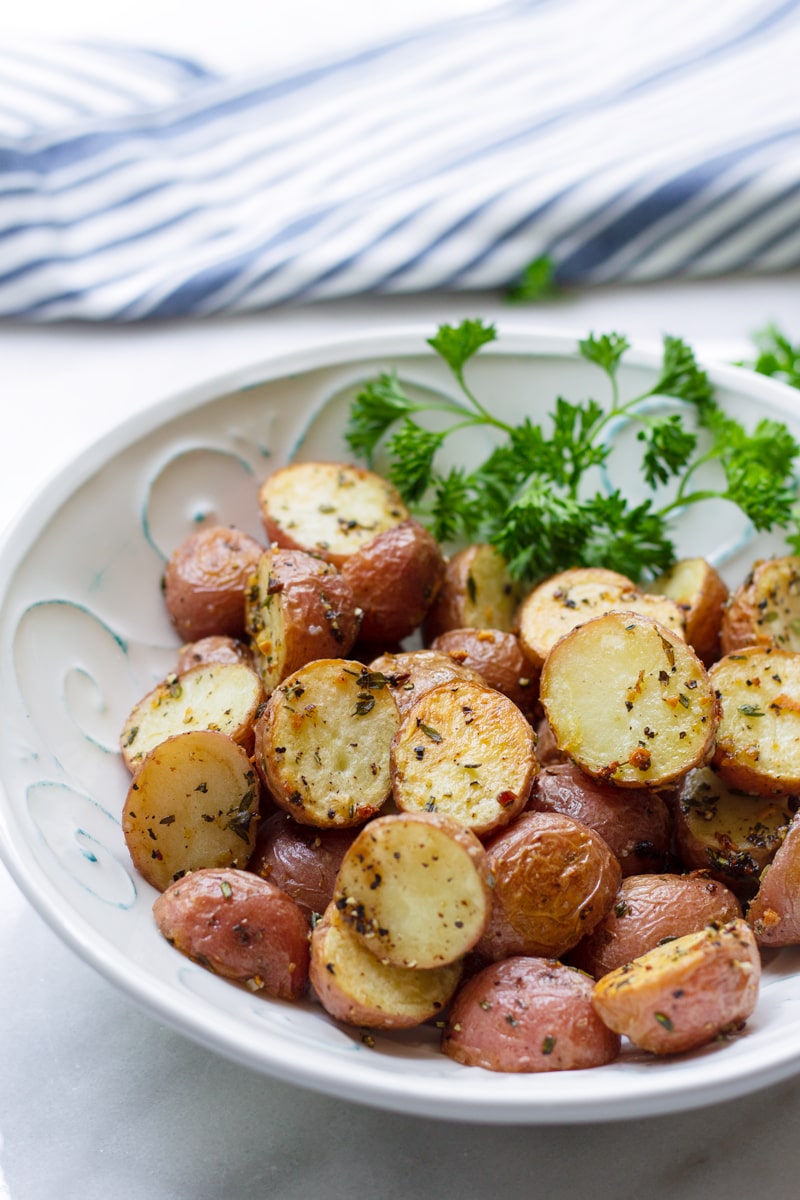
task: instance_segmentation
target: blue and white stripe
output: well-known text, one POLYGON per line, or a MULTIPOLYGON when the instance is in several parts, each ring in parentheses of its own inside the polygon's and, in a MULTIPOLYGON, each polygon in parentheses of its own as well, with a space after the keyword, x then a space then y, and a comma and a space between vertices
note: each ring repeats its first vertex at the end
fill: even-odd
POLYGON ((355 295, 505 287, 536 257, 550 255, 564 284, 783 270, 800 264, 800 0, 731 0, 712 6, 693 0, 514 0, 486 12, 440 25, 326 64, 255 79, 221 79, 190 62, 114 46, 40 45, 0 49, 0 315, 33 320, 127 320, 251 310, 278 304, 355 295))

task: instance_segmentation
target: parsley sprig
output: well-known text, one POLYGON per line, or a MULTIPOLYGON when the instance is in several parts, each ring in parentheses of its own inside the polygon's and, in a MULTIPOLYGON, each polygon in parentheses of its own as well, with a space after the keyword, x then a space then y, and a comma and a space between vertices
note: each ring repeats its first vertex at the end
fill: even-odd
POLYGON ((617 375, 629 342, 617 333, 590 336, 579 343, 580 355, 607 375, 611 401, 605 405, 592 398, 577 403, 558 395, 546 428, 528 418, 513 426, 484 406, 467 383, 464 369, 471 358, 497 337, 495 326, 468 319, 457 326, 442 325, 428 343, 448 365, 458 385, 459 397, 407 392, 394 370, 364 385, 352 403, 346 436, 351 449, 371 463, 380 445, 386 453, 388 477, 440 541, 487 540, 495 544, 517 578, 532 580, 573 565, 603 565, 638 580, 665 570, 676 558, 670 527, 675 514, 700 501, 723 498, 738 506, 758 529, 785 528, 791 548, 800 553, 800 533, 793 470, 800 448, 785 426, 764 417, 751 432, 722 410, 690 347, 679 338, 665 337, 659 377, 648 392, 622 400, 617 375), (597 468, 608 474, 613 432, 622 423, 632 423, 642 447, 640 473, 651 494, 635 503, 614 487, 597 488, 597 468), (452 434, 469 427, 486 427, 495 443, 476 468, 438 469, 438 453, 452 434), (665 413, 653 403, 656 397, 670 397, 680 411, 665 413), (433 411, 444 428, 430 428, 417 418, 433 411), (709 464, 717 464, 714 480, 708 483, 709 464), (684 426, 687 411, 695 428, 684 426))

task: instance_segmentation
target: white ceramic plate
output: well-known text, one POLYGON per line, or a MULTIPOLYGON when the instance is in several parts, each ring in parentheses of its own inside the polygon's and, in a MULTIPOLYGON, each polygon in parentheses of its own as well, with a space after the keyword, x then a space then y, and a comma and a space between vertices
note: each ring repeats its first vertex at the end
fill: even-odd
MULTIPOLYGON (((0 577, 4 584, 0 613, 0 843, 7 866, 39 912, 76 951, 153 1014, 204 1045, 261 1071, 331 1094, 401 1111, 486 1122, 556 1122, 598 1120, 671 1111, 734 1096, 800 1070, 800 952, 784 951, 768 959, 758 1010, 743 1035, 695 1054, 660 1063, 629 1051, 608 1068, 546 1075, 504 1075, 461 1067, 438 1053, 434 1029, 377 1038, 367 1047, 358 1031, 336 1025, 312 1002, 296 1005, 259 998, 209 974, 171 949, 155 930, 150 911, 155 893, 133 873, 121 833, 120 814, 128 779, 116 749, 119 730, 133 703, 173 666, 178 642, 165 616, 159 584, 166 554, 200 523, 230 522, 260 535, 256 488, 264 475, 293 456, 336 458, 347 454, 340 437, 352 385, 392 363, 405 379, 449 391, 453 382, 424 344, 427 329, 409 332, 318 347, 171 398, 129 421, 73 462, 33 502, 11 531, 0 553, 0 577)), ((502 333, 502 339, 469 365, 471 382, 486 402, 509 414, 544 416, 556 395, 605 397, 603 374, 577 356, 575 338, 502 333)), ((780 541, 751 543, 746 527, 720 504, 705 522, 688 521, 679 545, 687 553, 722 553, 730 580, 739 579, 758 550, 780 548, 780 541)), ((722 401, 740 418, 773 415, 800 433, 796 395, 778 384, 733 368, 712 371, 722 401)), ((621 375, 623 390, 643 391, 654 377, 654 358, 630 352, 621 375)), ((625 471, 624 447, 614 470, 625 471)))

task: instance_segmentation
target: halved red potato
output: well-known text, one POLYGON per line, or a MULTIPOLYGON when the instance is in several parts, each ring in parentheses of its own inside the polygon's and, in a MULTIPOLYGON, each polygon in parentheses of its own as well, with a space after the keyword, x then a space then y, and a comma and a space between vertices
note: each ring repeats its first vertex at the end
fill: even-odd
POLYGON ((171 619, 182 641, 196 641, 214 634, 240 638, 244 631, 244 597, 248 581, 264 547, 242 531, 234 528, 217 526, 202 529, 191 535, 175 550, 167 563, 164 576, 164 598, 171 619))
POLYGON ((356 934, 336 920, 336 909, 332 906, 315 927, 311 939, 311 980, 318 998, 328 1013, 336 1019, 362 1027, 380 1029, 401 1029, 415 1027, 436 1016, 443 1011, 458 986, 462 969, 460 961, 426 970, 384 964, 366 948, 356 934))
POLYGON ((760 956, 753 933, 744 921, 739 919, 686 935, 654 949, 599 980, 594 986, 593 1005, 604 1022, 614 1031, 625 1036, 638 1048, 660 1055, 677 1054, 707 1044, 718 1037, 741 1029, 757 1003, 761 968, 760 956))
POLYGON ((355 835, 353 829, 321 829, 299 824, 287 813, 278 810, 259 825, 254 852, 248 864, 248 869, 281 889, 297 903, 309 920, 316 914, 322 914, 333 897, 336 878, 341 862, 355 835))
POLYGON ((787 831, 781 846, 764 872, 759 889, 747 910, 747 921, 753 929, 759 946, 776 947, 800 944, 800 816, 796 815, 787 831))
POLYGON ((442 1036, 442 1051, 462 1064, 503 1072, 540 1072, 598 1067, 613 1061, 619 1053, 620 1040, 597 1015, 592 1004, 592 983, 584 974, 556 961, 532 957, 513 957, 488 966, 468 980, 454 999, 442 1036))
POLYGON ((546 717, 541 716, 534 725, 536 740, 536 758, 542 768, 570 762, 569 756, 559 749, 552 730, 546 717))
POLYGON ((470 627, 511 631, 514 627, 516 611, 520 596, 520 587, 511 577, 504 559, 491 545, 483 543, 468 546, 455 554, 447 563, 443 581, 435 601, 424 622, 424 635, 427 644, 450 629, 470 627))
POLYGON ((151 750, 139 767, 131 783, 123 809, 122 830, 133 865, 149 884, 162 891, 174 881, 192 871, 210 867, 245 867, 253 851, 259 814, 259 789, 257 775, 245 750, 220 731, 196 730, 174 735, 151 750))
POLYGON ((348 654, 358 635, 361 618, 349 584, 333 566, 304 552, 274 547, 261 555, 248 585, 245 609, 245 626, 251 642, 256 667, 269 694, 285 678, 312 660, 348 654))
POLYGON ((264 697, 260 679, 252 667, 240 662, 203 664, 179 675, 170 675, 135 705, 125 722, 120 740, 121 753, 128 769, 134 772, 151 749, 168 738, 191 729, 208 729, 222 732, 249 751, 253 748, 253 724, 264 697))
POLYGON ((454 680, 467 680, 480 684, 486 683, 478 673, 465 665, 457 662, 448 655, 434 650, 419 649, 410 651, 388 652, 373 658, 369 665, 370 671, 383 675, 389 685, 402 717, 424 695, 440 684, 454 680))
POLYGON ((486 853, 475 835, 448 818, 428 813, 403 813, 376 818, 361 830, 344 857, 337 880, 335 896, 336 922, 353 931, 367 950, 385 964, 401 967, 428 969, 456 962, 471 950, 482 935, 489 916, 491 892, 486 853))
POLYGON ((341 567, 342 575, 350 584, 356 604, 363 612, 360 636, 366 642, 381 642, 385 645, 401 641, 417 629, 431 605, 444 577, 445 561, 440 545, 427 530, 415 520, 409 519, 379 533, 369 542, 347 558, 341 567))
POLYGON ((494 881, 491 912, 487 927, 475 950, 479 958, 494 961, 516 955, 558 958, 578 943, 603 918, 613 904, 621 878, 619 864, 602 838, 583 824, 559 813, 526 812, 509 828, 496 835, 486 844, 487 862, 494 881))
POLYGON ((439 685, 424 695, 407 713, 393 741, 391 753, 393 798, 399 810, 407 812, 435 812, 449 817, 481 837, 507 825, 525 806, 536 771, 533 730, 516 706, 506 697, 487 686, 462 680, 439 685))
POLYGON ((800 654, 768 646, 747 647, 727 655, 711 668, 710 677, 720 704, 720 717, 713 763, 720 776, 730 787, 764 795, 797 792, 800 788, 800 654))
POLYGON ((244 641, 232 637, 214 635, 192 642, 186 643, 181 647, 174 673, 179 675, 197 666, 215 663, 241 663, 253 667, 253 658, 250 648, 244 641))
POLYGON ((711 768, 697 768, 688 774, 679 786, 675 811, 676 846, 680 859, 688 869, 705 869, 741 895, 751 895, 757 887, 760 875, 781 844, 783 834, 793 815, 790 798, 751 795, 729 788, 711 768))
POLYGON ((743 584, 734 592, 722 621, 721 645, 723 654, 729 654, 746 646, 759 645, 770 645, 794 652, 800 651, 800 556, 783 556, 757 562, 743 584))
POLYGON ((592 776, 626 787, 664 788, 696 765, 704 764, 713 751, 717 720, 716 698, 706 670, 693 650, 671 629, 637 613, 612 612, 572 629, 552 649, 542 671, 539 696, 558 747, 592 776))
POLYGON ((216 974, 246 985, 251 991, 268 996, 292 1000, 300 998, 307 991, 309 980, 309 952, 307 924, 297 905, 274 885, 244 870, 208 868, 195 871, 172 883, 154 902, 153 913, 160 932, 176 949, 216 974))
POLYGON ((538 696, 538 673, 524 655, 518 637, 513 633, 493 629, 461 628, 448 631, 431 641, 431 649, 448 654, 454 661, 477 672, 488 686, 506 695, 523 713, 530 722, 536 715, 538 696))
POLYGON ((518 613, 519 637, 525 656, 536 666, 541 667, 558 640, 587 621, 613 611, 637 612, 652 618, 672 631, 674 635, 683 636, 684 622, 682 612, 670 598, 645 594, 629 579, 615 572, 601 568, 580 567, 568 569, 539 584, 523 600, 518 613))
POLYGON ((707 667, 717 660, 721 655, 720 633, 729 592, 726 584, 714 567, 702 556, 679 560, 664 574, 648 585, 649 592, 667 596, 675 602, 685 615, 685 637, 707 667))
POLYGON ((664 869, 671 841, 672 823, 670 811, 664 799, 655 792, 644 789, 623 789, 590 777, 574 763, 549 766, 537 775, 527 806, 529 810, 544 812, 559 812, 587 825, 601 836, 619 862, 624 876, 664 869))
POLYGON ((569 956, 569 961, 597 979, 661 944, 703 929, 711 922, 724 923, 742 915, 741 905, 733 892, 706 872, 699 871, 683 875, 671 873, 631 876, 623 879, 611 908, 591 933, 582 939, 569 956))
POLYGON ((344 659, 319 659, 294 672, 278 686, 256 722, 254 760, 276 804, 302 824, 328 828, 358 826, 382 809, 391 791, 390 746, 400 724, 399 712, 384 678, 357 662, 344 659))
POLYGON ((259 492, 260 507, 268 541, 288 549, 301 550, 317 555, 341 568, 347 559, 381 533, 408 519, 409 513, 396 489, 386 480, 374 472, 348 464, 331 462, 297 462, 276 471, 265 480, 259 492))

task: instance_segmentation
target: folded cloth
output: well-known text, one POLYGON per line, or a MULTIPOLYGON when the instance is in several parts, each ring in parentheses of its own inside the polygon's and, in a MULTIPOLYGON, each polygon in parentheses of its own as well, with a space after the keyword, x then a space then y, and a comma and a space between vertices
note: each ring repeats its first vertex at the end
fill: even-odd
POLYGON ((507 287, 532 259, 550 259, 558 282, 584 283, 781 270, 800 265, 800 0, 730 0, 717 5, 690 0, 517 0, 328 62, 261 77, 222 79, 197 64, 119 46, 42 45, 0 52, 0 315, 30 320, 129 320, 252 310, 282 303, 367 294, 507 287))

